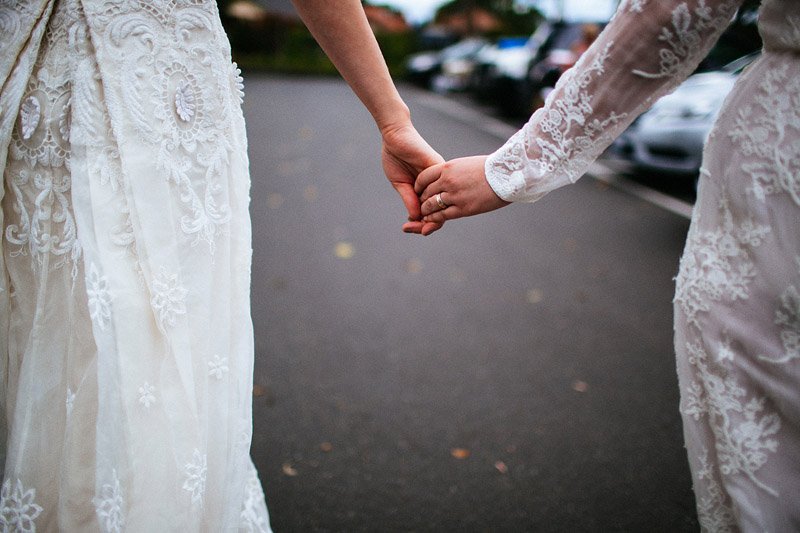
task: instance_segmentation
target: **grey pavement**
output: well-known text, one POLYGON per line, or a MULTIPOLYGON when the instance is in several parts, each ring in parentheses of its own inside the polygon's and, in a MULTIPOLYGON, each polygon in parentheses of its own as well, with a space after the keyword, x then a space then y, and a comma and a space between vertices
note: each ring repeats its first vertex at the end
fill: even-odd
MULTIPOLYGON (((606 184, 587 177, 531 205, 515 205, 473 219, 453 221, 428 239, 401 233, 405 210, 379 169, 379 136, 369 117, 343 82, 335 79, 265 77, 246 75, 246 107, 253 183, 251 211, 254 225, 253 314, 256 337, 253 452, 276 531, 694 531, 698 528, 682 439, 672 338, 671 292, 689 221, 606 184)), ((418 129, 446 158, 491 152, 502 144, 501 134, 431 106, 431 95, 403 88, 418 129)))

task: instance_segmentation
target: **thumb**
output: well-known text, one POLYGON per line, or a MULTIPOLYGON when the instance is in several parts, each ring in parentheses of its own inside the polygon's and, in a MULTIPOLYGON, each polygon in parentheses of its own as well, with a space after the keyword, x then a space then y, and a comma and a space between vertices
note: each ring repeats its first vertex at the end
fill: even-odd
POLYGON ((411 184, 407 183, 393 183, 393 186, 400 196, 407 210, 410 221, 417 221, 421 219, 421 212, 420 201, 411 184))

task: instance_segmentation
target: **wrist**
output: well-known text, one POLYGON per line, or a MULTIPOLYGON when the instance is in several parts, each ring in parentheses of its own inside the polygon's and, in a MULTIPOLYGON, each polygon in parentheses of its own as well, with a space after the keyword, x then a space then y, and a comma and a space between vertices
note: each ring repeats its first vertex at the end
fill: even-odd
POLYGON ((410 126, 411 122, 410 111, 406 104, 400 99, 389 104, 379 107, 377 111, 373 114, 374 119, 377 126, 382 135, 410 126))

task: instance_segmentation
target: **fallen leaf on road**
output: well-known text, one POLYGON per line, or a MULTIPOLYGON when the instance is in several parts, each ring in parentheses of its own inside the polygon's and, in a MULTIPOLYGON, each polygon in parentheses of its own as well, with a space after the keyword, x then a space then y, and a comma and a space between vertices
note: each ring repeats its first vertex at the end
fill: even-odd
POLYGON ((494 467, 502 474, 507 474, 508 472, 508 468, 506 464, 502 461, 497 461, 494 463, 494 467))
POLYGON ((253 396, 258 397, 259 397, 263 396, 266 392, 266 388, 260 385, 256 384, 253 387, 253 396))
POLYGON ((281 207, 284 203, 284 199, 282 195, 278 193, 270 193, 267 198, 267 204, 268 208, 273 209, 277 209, 281 207))
POLYGON ((468 458, 470 455, 470 451, 466 449, 462 448, 453 448, 451 451, 451 455, 455 458, 461 460, 468 458))
POLYGON ((405 268, 406 272, 414 274, 419 273, 422 269, 422 262, 418 259, 415 258, 410 260, 406 263, 405 268))
POLYGON ((540 303, 543 299, 543 292, 539 289, 531 289, 527 291, 526 298, 529 304, 534 304, 540 303))
POLYGON ((569 253, 573 253, 577 251, 578 243, 576 239, 572 238, 566 238, 563 243, 564 250, 569 253))
POLYGON ((348 259, 353 257, 354 253, 354 248, 352 244, 344 241, 336 244, 334 254, 339 258, 344 259, 348 259))
POLYGON ((316 186, 312 185, 308 185, 304 190, 303 195, 306 201, 311 202, 315 201, 318 197, 318 190, 316 186))
POLYGON ((300 139, 305 140, 309 140, 313 138, 315 134, 315 130, 309 127, 301 127, 298 131, 298 135, 300 139))
POLYGON ((575 380, 572 385, 572 389, 577 392, 583 393, 587 391, 589 387, 588 383, 585 382, 580 380, 575 380))
POLYGON ((298 474, 297 470, 294 468, 288 463, 284 463, 282 466, 282 471, 284 475, 291 477, 297 476, 298 474))
POLYGON ((326 453, 331 452, 333 448, 333 445, 329 442, 324 442, 320 444, 320 450, 326 453))

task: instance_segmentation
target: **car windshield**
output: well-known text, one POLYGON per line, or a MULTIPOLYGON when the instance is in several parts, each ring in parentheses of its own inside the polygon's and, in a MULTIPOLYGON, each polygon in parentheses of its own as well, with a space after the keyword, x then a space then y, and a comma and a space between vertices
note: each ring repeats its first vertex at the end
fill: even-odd
POLYGON ((468 56, 478 51, 485 43, 483 40, 477 39, 467 39, 447 48, 442 51, 442 55, 444 59, 454 59, 468 56))

